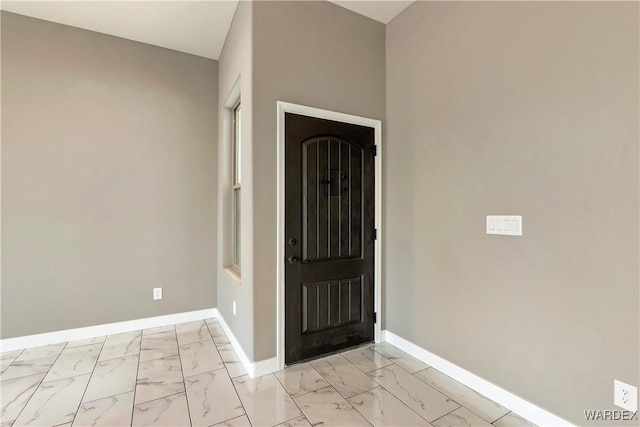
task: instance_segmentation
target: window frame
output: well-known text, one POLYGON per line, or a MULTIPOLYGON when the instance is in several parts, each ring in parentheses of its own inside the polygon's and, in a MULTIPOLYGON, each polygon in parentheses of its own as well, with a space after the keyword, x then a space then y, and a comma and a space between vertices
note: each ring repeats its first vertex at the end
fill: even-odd
POLYGON ((239 100, 231 109, 232 134, 231 149, 231 171, 232 175, 231 180, 232 222, 231 251, 231 266, 236 272, 240 273, 241 269, 241 173, 242 169, 241 158, 242 136, 241 128, 242 114, 241 102, 239 100))

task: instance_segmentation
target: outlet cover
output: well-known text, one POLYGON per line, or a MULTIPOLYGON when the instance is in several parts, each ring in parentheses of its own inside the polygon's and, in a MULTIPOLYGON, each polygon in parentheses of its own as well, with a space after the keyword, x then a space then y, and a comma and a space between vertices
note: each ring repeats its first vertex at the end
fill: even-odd
POLYGON ((637 412, 637 402, 638 400, 637 387, 635 387, 617 380, 614 380, 614 405, 632 412, 637 412))
POLYGON ((234 299, 232 302, 232 312, 235 317, 236 314, 236 302, 234 299))
POLYGON ((161 300, 162 298, 162 288, 160 287, 158 288, 153 288, 153 300, 161 300))

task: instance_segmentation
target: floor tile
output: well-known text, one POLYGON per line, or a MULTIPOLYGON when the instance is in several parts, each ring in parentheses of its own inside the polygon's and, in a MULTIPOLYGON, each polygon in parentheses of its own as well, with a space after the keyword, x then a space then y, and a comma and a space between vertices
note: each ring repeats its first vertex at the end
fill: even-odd
POLYGON ((16 361, 20 361, 39 360, 45 359, 50 360, 52 364, 57 357, 62 351, 65 347, 66 343, 59 343, 55 344, 30 348, 23 351, 17 359, 16 361))
POLYGON ((81 404, 73 422, 73 427, 86 426, 102 426, 106 427, 131 425, 133 408, 134 392, 130 392, 89 402, 85 402, 81 404))
POLYGON ((102 351, 99 357, 99 361, 138 355, 140 351, 141 335, 141 331, 136 331, 111 335, 106 338, 102 351))
POLYGON ((348 400, 356 410, 374 426, 429 426, 430 424, 424 419, 418 415, 388 391, 380 387, 375 389, 365 392, 350 398, 348 400))
POLYGON ((75 413, 77 410, 91 374, 86 375, 78 376, 40 384, 40 385, 16 420, 13 426, 46 425, 55 426, 73 421, 75 413))
POLYGON ((434 420, 454 410, 460 406, 454 401, 410 374, 403 369, 395 365, 390 366, 373 371, 368 375, 373 378, 386 389, 421 416, 428 421, 434 420))
POLYGON ((510 412, 501 418, 493 422, 493 425, 497 427, 537 427, 537 426, 524 418, 512 412, 510 412))
POLYGON ((175 325, 176 332, 179 345, 187 344, 200 341, 211 339, 207 325, 204 321, 196 321, 192 322, 188 322, 175 325))
POLYGON ((0 382, 8 380, 47 372, 52 366, 53 362, 48 359, 38 359, 34 360, 26 361, 21 362, 15 359, 12 364, 5 369, 0 376, 0 382))
POLYGON ((324 358, 309 362, 334 388, 346 398, 347 398, 379 386, 376 382, 361 371, 339 354, 335 354, 324 358))
POLYGON ((44 379, 45 382, 91 373, 95 366, 103 344, 94 344, 77 347, 65 348, 55 362, 44 379))
POLYGON ((245 414, 245 412, 234 387, 225 369, 218 369, 220 370, 205 373, 185 378, 185 383, 188 402, 191 418, 191 422, 195 425, 213 425, 245 414))
POLYGON ((165 426, 170 427, 190 425, 189 410, 188 412, 187 401, 185 393, 182 393, 135 405, 133 416, 133 426, 165 426))
POLYGON ((221 357, 210 337, 207 340, 180 345, 179 349, 183 372, 185 377, 191 376, 219 369, 225 367, 221 357))
POLYGON ((29 400, 40 384, 46 374, 38 374, 4 381, 0 382, 0 402, 1 406, 0 413, 0 419, 3 423, 15 420, 29 400))
POLYGON ((96 337, 78 340, 76 340, 68 342, 65 348, 66 349, 82 346, 96 344, 103 344, 106 338, 106 336, 102 336, 100 337, 96 337))
POLYGON ((487 421, 492 422, 503 416, 509 412, 509 410, 439 371, 433 368, 428 369, 414 373, 415 376, 454 400, 458 403, 467 408, 487 421))
POLYGON ((139 363, 135 400, 135 404, 141 403, 184 392, 185 390, 180 360, 178 356, 173 356, 165 358, 139 363))
POLYGON ((0 376, 0 381, 31 375, 42 373, 46 373, 56 360, 65 346, 65 343, 51 345, 38 347, 24 350, 4 372, 0 376))
POLYGON ((466 408, 462 407, 432 422, 433 425, 437 427, 461 427, 465 426, 472 427, 492 427, 492 425, 466 408))
POLYGON ((344 357, 362 371, 367 373, 374 370, 393 364, 393 362, 372 349, 372 348, 368 346, 341 353, 343 357, 344 357))
POLYGON ((244 366, 241 362, 227 362, 229 363, 224 363, 224 365, 228 372, 230 377, 232 378, 236 378, 245 375, 247 375, 247 371, 244 366))
POLYGON ((258 378, 250 378, 246 376, 233 379, 233 382, 250 421, 253 425, 260 426, 267 425, 272 426, 302 415, 300 411, 292 399, 273 374, 269 374, 258 378))
POLYGON ((225 344, 217 346, 218 351, 224 363, 225 362, 239 362, 240 360, 239 356, 238 356, 233 347, 233 345, 229 344, 225 344))
POLYGON ((214 317, 215 318, 211 318, 205 319, 205 322, 208 324, 219 323, 219 321, 218 319, 214 317))
POLYGON ((15 359, 16 358, 7 358, 5 359, 0 359, 0 373, 4 372, 11 364, 15 359))
POLYGON ((142 332, 143 336, 148 335, 162 333, 174 333, 175 335, 175 326, 173 325, 164 325, 166 326, 162 326, 145 329, 142 332))
POLYGON ((301 364, 293 365, 275 373, 276 376, 280 381, 291 396, 296 397, 309 392, 328 386, 330 384, 308 363, 303 363, 301 364))
POLYGON ((223 422, 215 425, 212 427, 251 427, 251 422, 250 424, 249 420, 246 415, 242 415, 244 416, 237 417, 223 422))
POLYGON ((82 401, 86 402, 133 391, 135 388, 138 365, 138 356, 128 356, 130 357, 112 359, 104 361, 98 361, 82 401))
POLYGON ((19 350, 8 351, 0 353, 0 360, 7 359, 14 359, 18 357, 22 352, 23 350, 21 349, 19 350))
POLYGON ((238 355, 217 319, 191 322, 0 353, 0 427, 37 424, 66 427, 88 425, 149 425, 256 426, 269 425, 280 427, 323 425, 401 425, 405 426, 424 425, 446 426, 455 425, 489 426, 493 420, 493 427, 535 426, 492 401, 387 343, 369 345, 298 365, 258 378, 249 378, 238 355))
POLYGON ((210 334, 213 339, 214 343, 218 346, 230 344, 230 341, 225 333, 223 327, 218 323, 209 323, 207 324, 210 334))
POLYGON ((224 344, 217 347, 218 351, 231 378, 242 376, 247 374, 247 372, 239 357, 233 348, 232 344, 224 344))
POLYGON ((143 362, 165 357, 178 355, 178 348, 177 339, 174 332, 169 331, 167 332, 147 335, 143 335, 141 343, 140 356, 140 361, 143 362))
POLYGON ((410 373, 413 373, 430 367, 426 364, 390 344, 384 342, 382 343, 373 344, 372 348, 377 352, 410 373))
POLYGON ((276 426, 277 427, 312 427, 310 422, 307 420, 305 416, 301 416, 288 421, 287 421, 276 426))
POLYGON ((129 344, 142 336, 142 330, 135 330, 133 331, 120 333, 108 335, 105 341, 105 345, 110 345, 129 344))
POLYGON ((343 398, 334 388, 329 386, 306 394, 298 397, 294 399, 310 423, 314 426, 321 424, 323 427, 330 426, 370 426, 370 423, 343 398))

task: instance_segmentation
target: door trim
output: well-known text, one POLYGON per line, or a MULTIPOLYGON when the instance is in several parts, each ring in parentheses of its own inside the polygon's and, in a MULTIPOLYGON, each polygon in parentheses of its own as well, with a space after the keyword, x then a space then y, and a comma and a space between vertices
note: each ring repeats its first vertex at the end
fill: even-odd
POLYGON ((374 325, 374 342, 381 342, 381 321, 382 317, 381 288, 382 243, 383 236, 382 227, 382 124, 380 120, 362 117, 285 102, 277 100, 277 244, 276 252, 277 266, 277 332, 276 337, 277 343, 276 356, 278 369, 284 369, 285 351, 285 275, 284 252, 285 238, 284 234, 285 224, 285 202, 284 198, 285 190, 285 113, 291 113, 369 127, 374 129, 374 142, 377 147, 377 155, 375 159, 375 226, 377 230, 377 238, 374 245, 374 308, 377 315, 377 321, 374 325))

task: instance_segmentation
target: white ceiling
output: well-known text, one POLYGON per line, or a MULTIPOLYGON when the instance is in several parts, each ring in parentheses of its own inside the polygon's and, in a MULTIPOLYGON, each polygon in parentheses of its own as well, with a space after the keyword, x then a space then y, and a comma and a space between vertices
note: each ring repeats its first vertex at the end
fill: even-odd
MULTIPOLYGON (((2 10, 137 41, 217 60, 221 51, 239 0, 188 0, 166 1, 153 0, 131 1, 114 0, 100 1, 74 0, 60 1, 2 0, 0 6, 2 10)), ((330 0, 334 3, 386 24, 414 1, 384 0, 330 0)))

